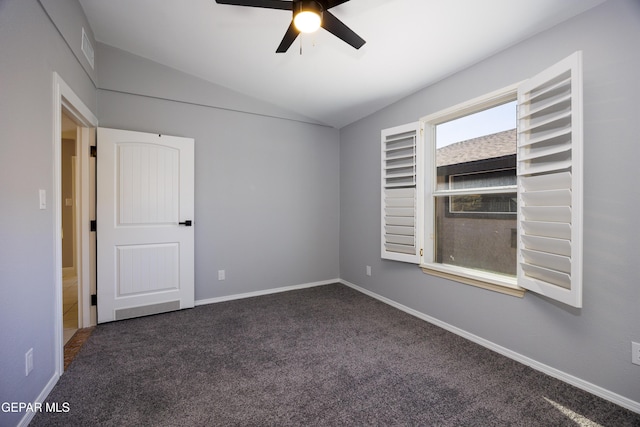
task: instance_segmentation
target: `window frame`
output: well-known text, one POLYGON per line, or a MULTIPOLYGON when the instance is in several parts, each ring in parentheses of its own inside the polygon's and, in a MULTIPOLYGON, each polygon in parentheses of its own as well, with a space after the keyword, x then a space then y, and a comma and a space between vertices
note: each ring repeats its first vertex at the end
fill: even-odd
MULTIPOLYGON (((515 87, 517 95, 516 155, 517 175, 517 275, 514 281, 509 276, 458 267, 452 268, 448 264, 425 263, 425 259, 435 260, 433 246, 424 252, 424 242, 434 242, 434 224, 425 220, 424 212, 428 211, 435 219, 433 187, 425 191, 424 167, 427 156, 417 155, 414 174, 415 182, 410 196, 382 193, 383 241, 385 236, 405 242, 406 229, 395 229, 386 231, 384 227, 384 214, 393 222, 400 217, 403 226, 416 226, 409 234, 415 237, 410 253, 390 253, 382 248, 382 258, 421 265, 424 272, 456 281, 509 294, 521 296, 528 290, 569 306, 581 308, 583 288, 583 217, 584 144, 582 51, 577 51, 570 55, 523 81, 425 117, 420 121, 382 130, 382 156, 385 156, 385 136, 395 129, 411 128, 414 135, 420 133, 422 137, 416 140, 415 153, 426 153, 425 140, 430 140, 435 155, 435 126, 457 117, 464 116, 501 103, 501 96, 508 102, 515 87), (431 224, 426 233, 419 233, 419 227, 431 224)), ((428 183, 437 182, 437 167, 433 161, 428 183)), ((387 174, 383 161, 382 176, 384 185, 387 174)))
POLYGON ((443 123, 509 102, 517 100, 517 91, 522 81, 420 118, 420 122, 424 130, 424 150, 426 154, 424 164, 424 206, 422 222, 424 229, 424 239, 425 243, 420 261, 420 266, 425 273, 447 278, 468 284, 521 297, 526 291, 517 284, 517 276, 504 275, 474 269, 435 262, 435 238, 436 234, 435 215, 435 203, 437 197, 447 197, 472 194, 509 194, 518 193, 518 185, 512 185, 470 189, 442 190, 437 190, 437 167, 435 162, 436 144, 436 127, 443 123))

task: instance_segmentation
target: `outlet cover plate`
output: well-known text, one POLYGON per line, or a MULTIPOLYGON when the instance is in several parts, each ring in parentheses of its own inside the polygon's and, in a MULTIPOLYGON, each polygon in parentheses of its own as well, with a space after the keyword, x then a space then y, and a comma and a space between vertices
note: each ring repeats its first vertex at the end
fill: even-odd
POLYGON ((632 342, 632 363, 637 364, 635 365, 640 365, 640 343, 632 342))

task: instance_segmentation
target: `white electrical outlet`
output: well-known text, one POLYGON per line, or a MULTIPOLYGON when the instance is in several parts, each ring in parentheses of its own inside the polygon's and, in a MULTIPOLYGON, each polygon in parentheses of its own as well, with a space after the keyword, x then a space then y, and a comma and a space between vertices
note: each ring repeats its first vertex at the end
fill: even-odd
POLYGON ((33 348, 30 348, 25 354, 25 376, 28 376, 33 369, 33 348))
POLYGON ((225 280, 226 276, 225 274, 225 270, 218 270, 218 280, 225 280))
POLYGON ((366 274, 367 276, 371 276, 372 275, 371 266, 366 266, 366 274))
POLYGON ((640 365, 640 343, 632 342, 632 363, 635 364, 640 365))

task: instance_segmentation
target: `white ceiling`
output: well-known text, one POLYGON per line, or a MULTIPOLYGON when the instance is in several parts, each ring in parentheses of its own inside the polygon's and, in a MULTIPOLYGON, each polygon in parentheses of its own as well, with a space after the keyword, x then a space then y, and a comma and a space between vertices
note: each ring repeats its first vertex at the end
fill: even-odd
POLYGON ((286 54, 274 53, 292 18, 288 11, 216 4, 213 0, 80 0, 97 40, 107 44, 304 115, 315 121, 338 128, 362 118, 416 91, 501 50, 597 5, 606 0, 353 0, 331 9, 332 13, 368 42, 360 50, 356 50, 324 30, 299 37, 286 54))

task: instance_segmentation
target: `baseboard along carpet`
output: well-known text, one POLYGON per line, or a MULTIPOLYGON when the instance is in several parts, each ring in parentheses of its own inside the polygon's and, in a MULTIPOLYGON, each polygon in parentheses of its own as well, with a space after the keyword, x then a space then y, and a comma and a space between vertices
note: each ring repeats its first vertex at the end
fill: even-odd
POLYGON ((410 425, 433 426, 640 426, 640 415, 548 376, 340 284, 336 284, 209 305, 182 311, 98 325, 48 397, 46 402, 67 403, 68 412, 36 413, 31 426, 203 426, 246 425, 257 426, 410 425))

